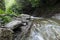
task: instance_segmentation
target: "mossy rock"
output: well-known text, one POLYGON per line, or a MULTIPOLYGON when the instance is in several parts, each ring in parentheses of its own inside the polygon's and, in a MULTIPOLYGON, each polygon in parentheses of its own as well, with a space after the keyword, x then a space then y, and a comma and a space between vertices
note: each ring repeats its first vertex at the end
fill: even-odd
POLYGON ((0 40, 13 40, 13 31, 9 29, 5 28, 0 28, 0 40))

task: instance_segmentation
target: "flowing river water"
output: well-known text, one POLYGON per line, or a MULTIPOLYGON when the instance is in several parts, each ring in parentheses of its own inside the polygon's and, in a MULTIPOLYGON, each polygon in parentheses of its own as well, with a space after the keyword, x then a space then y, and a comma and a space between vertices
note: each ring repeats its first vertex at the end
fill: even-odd
POLYGON ((53 20, 49 19, 41 19, 37 20, 33 20, 33 26, 32 24, 30 31, 26 34, 29 36, 24 36, 26 37, 21 40, 60 40, 60 24, 58 22, 60 21, 57 22, 53 20))

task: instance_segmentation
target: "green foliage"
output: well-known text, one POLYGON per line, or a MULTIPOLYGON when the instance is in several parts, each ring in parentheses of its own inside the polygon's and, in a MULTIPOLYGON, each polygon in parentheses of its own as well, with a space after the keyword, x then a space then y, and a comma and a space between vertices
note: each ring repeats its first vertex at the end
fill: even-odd
POLYGON ((4 24, 12 20, 12 18, 11 15, 17 15, 11 10, 11 8, 15 2, 14 2, 14 0, 11 0, 9 1, 9 0, 5 0, 2 2, 2 0, 1 1, 0 5, 2 5, 2 7, 0 7, 0 23, 2 23, 4 24), (2 10, 2 7, 4 6, 3 4, 3 2, 5 3, 5 9, 4 10, 2 10), (13 1, 13 2, 12 1, 13 1), (11 3, 12 2, 12 3, 11 3))
POLYGON ((12 20, 10 16, 3 16, 5 17, 0 17, 2 18, 2 22, 3 24, 7 23, 12 20))
POLYGON ((40 1, 41 0, 28 0, 31 2, 32 6, 33 7, 38 6, 40 1))
POLYGON ((4 14, 4 12, 1 8, 0 10, 0 14, 4 14))
POLYGON ((4 24, 10 21, 11 21, 12 18, 5 13, 1 8, 0 11, 0 23, 3 23, 4 24))
MULTIPOLYGON (((15 0, 5 0, 3 1, 5 3, 5 9, 3 10, 2 7, 0 8, 0 23, 4 24, 10 22, 12 20, 12 17, 15 17, 19 15, 18 12, 16 12, 17 10, 16 10, 16 7, 18 10, 19 8, 17 4, 18 2, 15 2, 15 0), (16 3, 16 4, 15 4, 16 3)), ((1 1, 1 5, 4 6, 1 1)), ((2 1, 2 0, 1 0, 2 1)))

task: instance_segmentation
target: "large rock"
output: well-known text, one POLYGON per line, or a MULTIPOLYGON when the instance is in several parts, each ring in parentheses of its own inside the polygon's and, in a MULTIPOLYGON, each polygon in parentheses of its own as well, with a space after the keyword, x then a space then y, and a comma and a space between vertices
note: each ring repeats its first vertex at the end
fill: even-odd
POLYGON ((4 27, 8 28, 13 30, 14 29, 18 27, 18 25, 22 24, 22 22, 18 20, 14 20, 10 22, 5 25, 4 27))
POLYGON ((13 40, 13 31, 9 29, 5 28, 0 28, 0 40, 13 40))

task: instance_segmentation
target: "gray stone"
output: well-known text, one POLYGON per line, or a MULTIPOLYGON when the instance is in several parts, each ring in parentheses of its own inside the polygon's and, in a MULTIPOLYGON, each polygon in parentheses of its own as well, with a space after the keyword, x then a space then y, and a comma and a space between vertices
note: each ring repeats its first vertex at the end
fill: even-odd
POLYGON ((18 20, 14 20, 10 22, 4 26, 4 27, 12 29, 14 29, 23 22, 20 21, 18 20))

